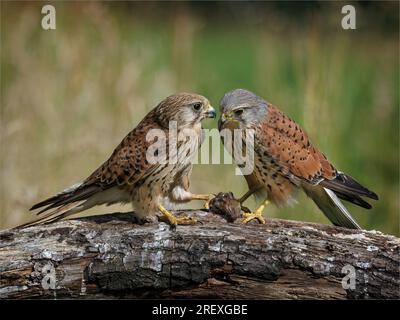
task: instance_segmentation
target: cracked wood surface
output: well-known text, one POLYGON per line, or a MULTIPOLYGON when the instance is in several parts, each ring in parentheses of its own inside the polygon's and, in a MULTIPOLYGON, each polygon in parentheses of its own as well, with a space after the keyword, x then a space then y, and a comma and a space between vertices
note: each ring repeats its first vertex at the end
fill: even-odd
POLYGON ((206 298, 229 299, 293 299, 400 298, 399 264, 400 239, 374 231, 358 231, 316 224, 273 219, 268 219, 265 225, 251 224, 244 226, 238 223, 229 223, 219 216, 202 211, 188 211, 189 215, 196 216, 202 223, 192 226, 179 226, 174 230, 164 223, 135 224, 133 215, 128 213, 117 213, 65 221, 22 229, 13 229, 0 231, 0 298, 206 298), (355 289, 343 289, 342 280, 346 275, 342 268, 347 265, 355 268, 355 289))

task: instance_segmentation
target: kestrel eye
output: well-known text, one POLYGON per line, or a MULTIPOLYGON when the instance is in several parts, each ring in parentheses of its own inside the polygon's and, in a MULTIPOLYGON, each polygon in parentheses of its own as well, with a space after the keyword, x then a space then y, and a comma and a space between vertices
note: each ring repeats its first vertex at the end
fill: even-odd
POLYGON ((197 111, 201 109, 202 105, 201 103, 196 103, 193 105, 193 109, 197 111))
POLYGON ((239 116, 243 114, 243 109, 239 109, 237 110, 233 113, 237 116, 239 116))

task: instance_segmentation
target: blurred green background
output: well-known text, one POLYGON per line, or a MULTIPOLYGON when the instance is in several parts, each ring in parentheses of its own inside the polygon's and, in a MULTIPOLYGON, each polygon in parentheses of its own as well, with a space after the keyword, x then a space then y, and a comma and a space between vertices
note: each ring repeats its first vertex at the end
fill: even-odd
MULTIPOLYGON (((304 127, 315 145, 321 149, 336 166, 379 194, 380 199, 369 212, 349 204, 349 209, 362 226, 399 236, 399 11, 398 2, 353 3, 357 13, 357 30, 341 29, 341 3, 334 2, 308 3, 238 2, 234 3, 176 2, 165 3, 115 2, 55 2, 57 30, 44 31, 41 27, 41 8, 47 2, 1 2, 1 22, 0 189, 0 228, 7 228, 32 219, 28 209, 31 205, 86 177, 111 154, 113 149, 150 109, 166 96, 179 91, 190 91, 206 95, 215 107, 225 91, 240 87, 252 90, 280 108, 304 127)), ((232 190, 238 197, 246 191, 245 179, 234 175, 234 165, 195 165, 191 190, 202 193, 232 190)), ((266 209, 266 216, 329 223, 309 199, 299 193, 299 204, 292 208, 279 209, 272 206, 266 209)), ((94 208, 86 214, 130 210, 130 206, 94 208)), ((216 121, 208 120, 204 127, 216 127, 216 121)), ((254 199, 246 203, 254 209, 254 199)), ((201 207, 202 203, 198 202, 189 206, 201 207)))

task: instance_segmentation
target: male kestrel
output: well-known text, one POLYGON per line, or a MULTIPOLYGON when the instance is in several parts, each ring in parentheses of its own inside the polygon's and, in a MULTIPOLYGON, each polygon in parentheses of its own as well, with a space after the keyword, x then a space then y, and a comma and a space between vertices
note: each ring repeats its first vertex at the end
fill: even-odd
POLYGON ((203 140, 201 122, 206 118, 215 118, 216 114, 209 102, 205 97, 196 94, 186 93, 181 93, 168 97, 159 103, 122 141, 114 151, 108 160, 83 181, 33 206, 31 210, 44 207, 37 215, 52 210, 36 220, 25 225, 31 225, 43 222, 51 222, 71 215, 101 204, 127 203, 131 202, 136 210, 135 212, 139 220, 153 220, 160 212, 171 225, 196 223, 195 219, 187 217, 177 218, 165 208, 193 200, 208 200, 213 196, 192 194, 189 190, 189 182, 194 157, 203 140), (171 128, 177 129, 175 135, 171 128))
MULTIPOLYGON (((269 201, 281 205, 292 203, 295 191, 300 188, 310 197, 334 225, 356 229, 361 229, 339 199, 348 201, 365 208, 370 209, 371 205, 362 199, 361 196, 378 200, 378 196, 373 192, 362 186, 351 177, 337 170, 319 150, 311 144, 307 135, 295 122, 285 115, 276 107, 251 92, 241 89, 236 89, 225 94, 220 102, 222 115, 219 121, 219 130, 254 129, 254 161, 254 169, 252 173, 245 175, 249 190, 240 200, 241 203, 254 193, 257 198, 262 198, 263 202, 254 213, 245 213, 243 223, 256 219, 261 223, 265 223, 262 212, 269 201)), ((233 150, 240 146, 234 141, 233 150)), ((245 144, 244 140, 239 142, 245 144)))

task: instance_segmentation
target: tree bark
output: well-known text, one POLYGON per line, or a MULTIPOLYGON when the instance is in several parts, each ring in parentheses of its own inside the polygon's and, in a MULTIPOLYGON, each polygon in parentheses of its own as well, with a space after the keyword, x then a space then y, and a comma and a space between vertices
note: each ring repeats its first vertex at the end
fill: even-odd
POLYGON ((21 229, 4 230, 0 232, 0 298, 206 298, 229 299, 335 299, 358 298, 399 299, 400 239, 374 231, 359 231, 323 225, 274 219, 268 219, 266 225, 229 223, 221 217, 204 211, 188 211, 189 215, 195 216, 202 222, 191 226, 179 226, 174 230, 164 223, 135 224, 134 216, 126 212, 64 221, 21 229))

